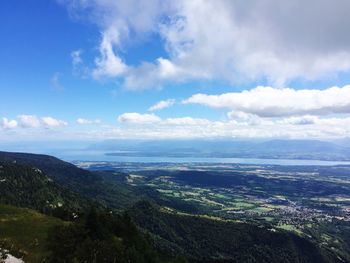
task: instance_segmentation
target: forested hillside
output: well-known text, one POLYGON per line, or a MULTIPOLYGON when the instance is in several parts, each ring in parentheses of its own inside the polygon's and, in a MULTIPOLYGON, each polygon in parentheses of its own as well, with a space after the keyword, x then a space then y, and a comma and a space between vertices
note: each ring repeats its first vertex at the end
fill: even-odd
POLYGON ((31 208, 46 214, 53 215, 63 218, 69 219, 82 213, 88 206, 88 201, 82 198, 77 194, 56 183, 41 170, 32 166, 21 165, 13 163, 0 162, 0 203, 22 207, 31 208))
POLYGON ((162 209, 155 205, 148 202, 139 202, 131 209, 128 212, 133 219, 143 230, 152 235, 155 246, 164 251, 175 254, 182 253, 192 260, 197 262, 254 262, 265 263, 282 262, 286 263, 299 262, 312 262, 316 263, 329 262, 336 262, 335 258, 328 258, 318 249, 316 245, 294 234, 286 232, 276 232, 250 224, 208 218, 199 216, 187 215, 172 212, 166 209, 162 209))
POLYGON ((166 255, 158 253, 152 246, 145 236, 139 232, 137 228, 130 220, 127 216, 110 214, 105 211, 97 209, 91 209, 77 221, 63 221, 54 217, 44 215, 33 210, 0 204, 0 248, 6 248, 13 255, 24 260, 27 263, 50 262, 48 263, 108 262, 112 263, 117 262, 125 263, 130 262, 140 263, 167 262, 179 263, 187 261, 180 257, 170 257, 166 255))

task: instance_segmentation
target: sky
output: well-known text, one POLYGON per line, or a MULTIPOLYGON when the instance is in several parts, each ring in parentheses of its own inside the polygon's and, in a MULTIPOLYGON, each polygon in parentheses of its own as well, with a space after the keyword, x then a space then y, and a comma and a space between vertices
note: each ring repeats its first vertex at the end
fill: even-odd
POLYGON ((275 138, 300 139, 338 139, 350 136, 350 41, 348 12, 350 5, 348 0, 312 0, 306 1, 248 0, 182 0, 176 1, 156 0, 4 0, 0 7, 0 142, 43 140, 165 139, 184 138, 268 139, 275 138))

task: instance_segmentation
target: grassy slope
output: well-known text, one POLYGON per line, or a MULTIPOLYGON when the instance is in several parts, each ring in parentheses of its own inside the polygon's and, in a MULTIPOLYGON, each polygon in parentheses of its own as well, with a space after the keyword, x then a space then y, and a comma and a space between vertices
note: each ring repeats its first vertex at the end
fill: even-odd
POLYGON ((47 255, 46 246, 46 240, 49 229, 54 226, 61 225, 66 223, 56 218, 47 216, 30 209, 20 208, 0 204, 0 243, 4 242, 5 248, 10 249, 10 253, 20 258, 22 255, 26 263, 37 262, 41 262, 41 259, 47 255))

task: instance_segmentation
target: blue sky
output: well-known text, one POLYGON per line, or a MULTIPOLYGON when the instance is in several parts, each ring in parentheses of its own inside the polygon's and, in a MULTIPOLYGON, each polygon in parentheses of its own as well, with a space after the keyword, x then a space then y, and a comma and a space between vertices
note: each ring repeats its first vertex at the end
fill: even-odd
MULTIPOLYGON (((5 1, 2 5, 0 10, 1 24, 0 33, 2 37, 1 46, 1 54, 2 62, 0 63, 2 100, 0 107, 0 115, 12 118, 24 113, 38 115, 51 115, 73 121, 78 117, 83 116, 90 118, 101 118, 109 122, 115 122, 117 116, 125 111, 146 111, 148 107, 160 100, 170 97, 187 97, 196 91, 200 92, 210 90, 211 84, 204 83, 173 85, 168 86, 176 86, 167 89, 135 92, 126 91, 117 80, 96 80, 74 75, 71 58, 71 52, 75 50, 83 50, 84 59, 93 66, 94 57, 98 55, 97 47, 100 39, 100 33, 96 26, 81 21, 77 21, 69 15, 65 8, 54 1, 36 1, 35 3, 28 1, 5 1), (52 83, 52 79, 57 73, 62 90, 55 90, 52 83)), ((123 53, 123 58, 131 64, 136 64, 144 60, 151 60, 165 54, 159 38, 155 36, 141 44, 134 43, 127 52, 123 53)), ((191 108, 192 113, 199 116, 203 114, 191 108)))
POLYGON ((98 140, 114 138, 290 138, 337 138, 349 136, 350 88, 346 85, 350 83, 350 39, 346 37, 349 23, 343 10, 347 10, 348 3, 341 0, 337 6, 329 0, 317 6, 317 1, 311 1, 305 6, 298 0, 293 7, 280 3, 276 5, 272 0, 253 1, 249 3, 218 0, 213 8, 211 1, 148 1, 50 0, 28 1, 13 0, 2 2, 0 10, 0 58, 0 88, 1 92, 0 115, 0 141, 30 140, 54 140, 58 138, 72 140, 79 138, 98 140), (152 111, 148 109, 161 101, 167 101, 157 110, 152 111), (313 11, 316 4, 319 12, 313 11))

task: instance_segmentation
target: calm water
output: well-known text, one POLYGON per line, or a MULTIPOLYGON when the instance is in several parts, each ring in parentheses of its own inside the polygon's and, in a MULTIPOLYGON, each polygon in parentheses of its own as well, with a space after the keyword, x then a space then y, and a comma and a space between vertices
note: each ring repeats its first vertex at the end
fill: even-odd
POLYGON ((332 161, 310 160, 302 160, 280 159, 270 159, 248 158, 214 158, 212 157, 208 158, 200 157, 196 158, 190 157, 156 157, 112 156, 105 155, 105 152, 95 151, 68 151, 70 152, 65 152, 51 153, 54 155, 64 160, 69 161, 98 161, 121 162, 130 162, 153 163, 158 163, 162 162, 167 163, 230 163, 249 164, 272 165, 317 165, 322 166, 345 165, 350 165, 350 162, 340 161, 332 161))

